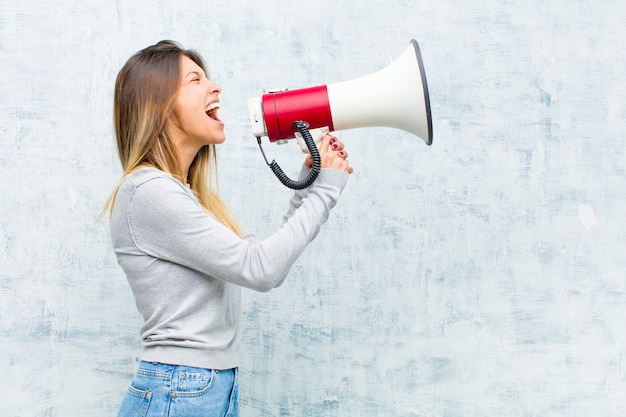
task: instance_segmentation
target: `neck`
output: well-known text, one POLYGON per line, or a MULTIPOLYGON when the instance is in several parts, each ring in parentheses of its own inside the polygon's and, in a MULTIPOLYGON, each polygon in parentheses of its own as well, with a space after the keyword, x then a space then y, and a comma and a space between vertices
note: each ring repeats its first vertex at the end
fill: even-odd
POLYGON ((179 155, 180 172, 181 180, 185 185, 188 181, 188 176, 190 167, 193 161, 199 152, 199 148, 191 146, 181 147, 177 145, 178 157, 179 155))
POLYGON ((180 172, 178 173, 179 179, 183 184, 187 184, 189 170, 192 163, 200 149, 200 146, 196 143, 186 134, 185 134, 176 121, 168 117, 166 124, 166 130, 169 137, 177 152, 180 172))

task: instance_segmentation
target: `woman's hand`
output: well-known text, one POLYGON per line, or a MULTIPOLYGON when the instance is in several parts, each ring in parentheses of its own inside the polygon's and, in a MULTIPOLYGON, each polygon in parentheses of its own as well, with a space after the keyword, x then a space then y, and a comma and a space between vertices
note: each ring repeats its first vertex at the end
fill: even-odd
MULTIPOLYGON (((349 165, 347 158, 348 154, 344 147, 343 143, 339 141, 336 137, 327 134, 323 136, 319 146, 319 152, 321 160, 321 168, 325 168, 334 169, 347 172, 349 175, 354 171, 349 165)), ((310 169, 312 166, 312 159, 309 154, 306 159, 305 163, 310 169)))

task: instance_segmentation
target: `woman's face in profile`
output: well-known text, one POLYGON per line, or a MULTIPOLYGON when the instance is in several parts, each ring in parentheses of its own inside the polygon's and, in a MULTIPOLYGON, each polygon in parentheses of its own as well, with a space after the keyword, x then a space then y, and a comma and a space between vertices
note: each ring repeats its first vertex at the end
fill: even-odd
POLYGON ((180 76, 176 100, 173 111, 173 118, 168 119, 168 132, 177 143, 188 143, 200 146, 223 143, 225 139, 224 124, 216 115, 219 108, 219 96, 221 88, 207 77, 203 69, 187 57, 183 56, 180 63, 180 76))

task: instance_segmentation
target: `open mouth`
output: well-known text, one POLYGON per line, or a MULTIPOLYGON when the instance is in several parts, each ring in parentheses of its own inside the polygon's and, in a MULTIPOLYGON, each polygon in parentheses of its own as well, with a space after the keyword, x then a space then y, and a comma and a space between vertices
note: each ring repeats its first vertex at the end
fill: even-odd
POLYGON ((216 121, 220 122, 222 121, 218 118, 217 113, 220 108, 220 104, 217 102, 213 102, 208 105, 205 109, 205 113, 211 118, 216 121))

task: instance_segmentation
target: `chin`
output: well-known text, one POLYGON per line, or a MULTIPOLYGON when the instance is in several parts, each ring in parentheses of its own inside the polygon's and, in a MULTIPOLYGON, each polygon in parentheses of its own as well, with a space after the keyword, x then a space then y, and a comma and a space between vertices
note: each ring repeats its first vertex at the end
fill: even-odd
POLYGON ((222 130, 218 130, 220 131, 212 130, 214 131, 205 133, 203 141, 207 144, 219 144, 223 143, 226 139, 226 136, 224 131, 222 130))
POLYGON ((226 135, 224 133, 223 135, 219 135, 213 138, 213 143, 216 144, 220 144, 224 143, 226 139, 226 135))

